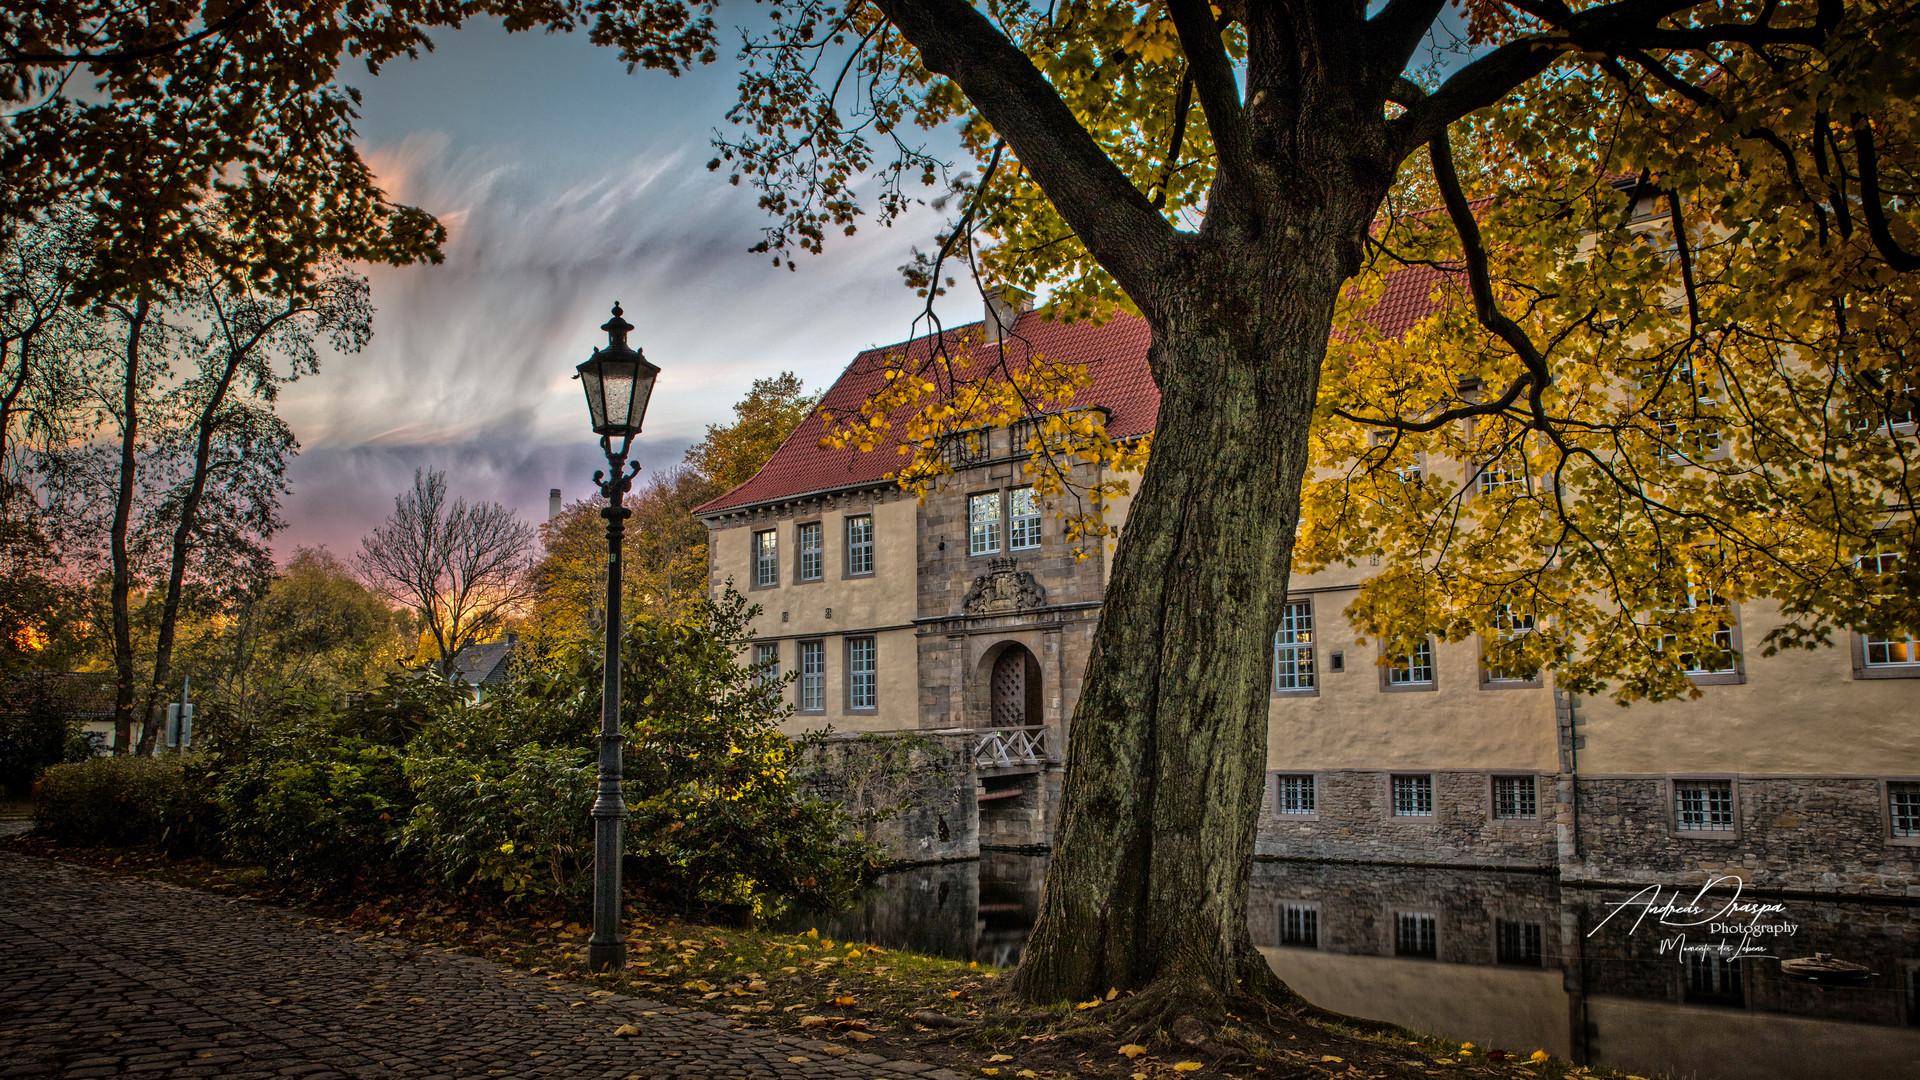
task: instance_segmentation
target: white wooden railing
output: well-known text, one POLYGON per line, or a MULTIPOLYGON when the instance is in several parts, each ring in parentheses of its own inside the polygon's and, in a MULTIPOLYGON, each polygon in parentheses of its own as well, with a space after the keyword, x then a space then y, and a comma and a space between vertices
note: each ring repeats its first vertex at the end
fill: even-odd
POLYGON ((1048 760, 1046 728, 1038 726, 1017 728, 994 729, 981 732, 975 751, 976 765, 982 768, 1040 764, 1048 760))

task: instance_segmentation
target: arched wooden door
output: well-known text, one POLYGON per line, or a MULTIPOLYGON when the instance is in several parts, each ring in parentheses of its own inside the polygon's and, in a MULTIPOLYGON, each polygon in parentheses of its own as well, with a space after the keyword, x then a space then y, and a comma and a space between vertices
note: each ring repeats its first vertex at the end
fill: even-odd
POLYGON ((1014 643, 1006 646, 994 663, 991 679, 989 725, 996 728, 1036 726, 1043 722, 1040 669, 1037 660, 1024 646, 1014 643))

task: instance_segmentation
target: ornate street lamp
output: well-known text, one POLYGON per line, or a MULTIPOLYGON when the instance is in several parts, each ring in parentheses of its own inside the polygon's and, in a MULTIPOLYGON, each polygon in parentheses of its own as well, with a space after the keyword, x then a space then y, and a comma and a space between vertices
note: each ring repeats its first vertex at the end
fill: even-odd
POLYGON ((623 902, 621 873, 623 820, 627 813, 622 790, 623 738, 621 727, 620 643, 622 638, 620 553, 625 520, 632 513, 621 504, 639 465, 628 466, 626 458, 633 438, 638 432, 659 370, 627 343, 627 334, 634 329, 616 302, 611 319, 600 328, 609 334, 609 344, 577 367, 577 377, 583 382, 595 432, 599 435, 611 472, 595 471, 594 480, 608 504, 600 513, 607 522, 608 555, 602 724, 600 737, 598 795, 592 811, 595 827, 593 930, 588 945, 589 971, 619 970, 625 966, 626 948, 621 923, 623 902))

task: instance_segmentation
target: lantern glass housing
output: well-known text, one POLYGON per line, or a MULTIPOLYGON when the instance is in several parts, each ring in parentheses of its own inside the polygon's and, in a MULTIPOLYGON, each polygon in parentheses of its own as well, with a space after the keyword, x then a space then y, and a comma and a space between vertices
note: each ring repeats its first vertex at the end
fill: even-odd
POLYGON ((628 346, 627 334, 635 328, 624 320, 621 308, 617 303, 613 309, 613 318, 600 328, 609 333, 609 345, 595 350, 591 358, 578 366, 577 371, 584 387, 595 434, 626 440, 639 433, 650 396, 659 369, 646 360, 642 353, 628 346))

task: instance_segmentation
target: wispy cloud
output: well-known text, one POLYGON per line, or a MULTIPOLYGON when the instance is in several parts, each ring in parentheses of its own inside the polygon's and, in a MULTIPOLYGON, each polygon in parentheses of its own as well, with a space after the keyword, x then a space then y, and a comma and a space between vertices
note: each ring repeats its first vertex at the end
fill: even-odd
POLYGON ((752 379, 791 368, 817 388, 833 378, 858 349, 903 337, 919 302, 900 285, 895 268, 935 222, 929 213, 914 227, 867 231, 789 274, 746 252, 763 220, 749 193, 720 183, 684 143, 647 148, 571 180, 547 175, 540 161, 509 159, 496 149, 456 149, 444 135, 420 134, 366 153, 391 197, 434 212, 450 231, 443 265, 366 268, 377 310, 373 343, 361 354, 332 358, 319 375, 288 389, 281 407, 305 447, 290 473, 296 491, 285 507, 290 524, 277 546, 324 543, 344 553, 391 509, 391 496, 409 483, 415 468, 445 468, 457 492, 544 515, 549 487, 561 487, 568 499, 584 496, 599 458, 572 370, 605 337, 597 330, 615 299, 623 303, 637 343, 663 371, 636 455, 648 469, 669 466, 709 423, 723 422, 752 379))

